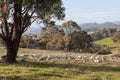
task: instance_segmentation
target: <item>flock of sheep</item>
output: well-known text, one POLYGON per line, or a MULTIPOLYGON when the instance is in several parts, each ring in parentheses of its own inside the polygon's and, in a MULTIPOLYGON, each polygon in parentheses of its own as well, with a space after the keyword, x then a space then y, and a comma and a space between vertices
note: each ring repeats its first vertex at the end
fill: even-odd
POLYGON ((37 61, 41 61, 56 60, 62 60, 71 61, 80 60, 84 63, 87 62, 92 61, 96 63, 98 63, 110 61, 120 61, 120 60, 119 56, 113 54, 105 56, 101 55, 93 55, 89 56, 81 55, 76 56, 70 55, 61 56, 57 55, 59 56, 53 55, 48 55, 50 54, 46 55, 39 55, 37 54, 27 55, 22 54, 17 57, 17 58, 21 60, 25 61, 25 60, 30 58, 36 60, 37 61))

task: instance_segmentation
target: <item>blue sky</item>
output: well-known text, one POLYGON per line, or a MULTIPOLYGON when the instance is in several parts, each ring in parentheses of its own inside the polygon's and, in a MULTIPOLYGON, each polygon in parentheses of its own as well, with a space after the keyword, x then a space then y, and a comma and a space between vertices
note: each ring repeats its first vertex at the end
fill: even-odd
POLYGON ((105 22, 113 22, 119 20, 120 20, 120 0, 62 0, 63 2, 63 4, 66 9, 65 14, 66 12, 66 16, 64 21, 71 20, 73 20, 80 24, 81 23, 96 22, 100 23, 105 22))

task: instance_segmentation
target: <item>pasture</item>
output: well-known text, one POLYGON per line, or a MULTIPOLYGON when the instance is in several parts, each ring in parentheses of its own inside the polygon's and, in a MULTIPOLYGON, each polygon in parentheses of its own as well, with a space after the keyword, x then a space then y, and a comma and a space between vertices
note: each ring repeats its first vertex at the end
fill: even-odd
POLYGON ((107 45, 113 49, 117 48, 115 47, 120 47, 120 44, 116 43, 115 44, 111 38, 103 38, 105 39, 98 40, 94 42, 94 43, 102 45, 107 45))
MULTIPOLYGON (((0 80, 120 80, 120 60, 105 61, 105 62, 96 63, 92 61, 87 62, 83 62, 80 60, 71 61, 61 60, 44 60, 38 61, 34 59, 30 56, 31 54, 48 55, 48 54, 52 55, 61 56, 68 55, 72 55, 76 57, 79 55, 84 55, 88 57, 89 57, 94 54, 82 53, 71 53, 59 51, 40 50, 30 49, 20 49, 19 51, 19 55, 23 54, 28 55, 29 55, 29 58, 24 61, 18 59, 18 63, 13 64, 9 64, 3 63, 0 59, 0 80)), ((5 55, 5 49, 4 47, 0 47, 0 56, 5 55)), ((98 56, 100 55, 96 55, 94 56, 98 56)), ((104 56, 106 56, 105 54, 104 56)))

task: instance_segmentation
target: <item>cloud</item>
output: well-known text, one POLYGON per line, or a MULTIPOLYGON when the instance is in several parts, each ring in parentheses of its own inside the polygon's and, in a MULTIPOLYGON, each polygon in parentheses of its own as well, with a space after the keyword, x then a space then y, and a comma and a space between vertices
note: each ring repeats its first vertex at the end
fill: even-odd
POLYGON ((120 17, 119 13, 120 15, 120 12, 94 12, 92 13, 86 13, 78 14, 83 18, 87 19, 100 18, 105 18, 114 17, 118 17, 119 16, 120 17))
POLYGON ((66 14, 66 20, 73 20, 77 22, 77 23, 81 23, 92 22, 98 22, 99 23, 109 21, 115 21, 120 20, 120 14, 119 16, 120 12, 118 11, 113 11, 109 12, 105 11, 107 12, 87 12, 89 13, 86 12, 82 13, 78 12, 74 13, 71 13, 73 15, 69 15, 71 14, 69 13, 66 14))

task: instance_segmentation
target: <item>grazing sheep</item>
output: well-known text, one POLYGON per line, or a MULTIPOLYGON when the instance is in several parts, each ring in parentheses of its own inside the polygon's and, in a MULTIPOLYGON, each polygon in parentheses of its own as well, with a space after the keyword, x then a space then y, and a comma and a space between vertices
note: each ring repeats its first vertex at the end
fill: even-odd
POLYGON ((43 60, 45 60, 49 57, 45 55, 41 56, 40 57, 38 60, 38 61, 43 60))
POLYGON ((47 60, 56 59, 56 56, 51 55, 47 55, 47 57, 46 62, 47 60))
POLYGON ((66 56, 66 60, 69 61, 75 60, 75 57, 71 55, 70 56, 66 56))
POLYGON ((31 55, 33 59, 39 59, 41 55, 35 54, 33 54, 31 55))
POLYGON ((83 62, 84 63, 89 61, 89 58, 87 56, 83 56, 82 60, 83 62))
POLYGON ((28 57, 29 55, 22 54, 18 56, 22 61, 25 61, 28 57))
POLYGON ((93 60, 94 62, 99 63, 106 61, 105 60, 103 56, 96 56, 93 60))
POLYGON ((95 59, 95 55, 92 55, 90 58, 90 60, 94 60, 95 59))
POLYGON ((84 56, 83 55, 79 55, 78 58, 78 59, 82 59, 84 56))
POLYGON ((57 59, 60 59, 65 60, 66 58, 66 56, 57 56, 57 59))
POLYGON ((109 60, 112 61, 119 61, 120 58, 117 56, 119 55, 111 54, 109 55, 108 56, 109 60))

